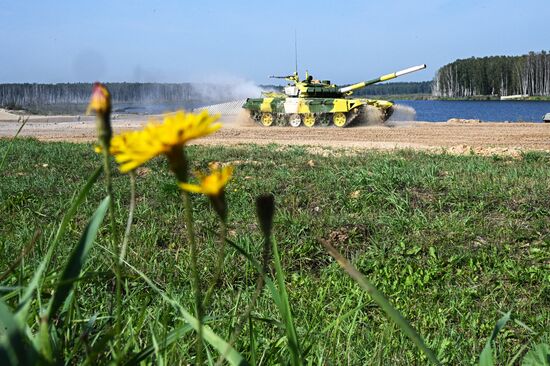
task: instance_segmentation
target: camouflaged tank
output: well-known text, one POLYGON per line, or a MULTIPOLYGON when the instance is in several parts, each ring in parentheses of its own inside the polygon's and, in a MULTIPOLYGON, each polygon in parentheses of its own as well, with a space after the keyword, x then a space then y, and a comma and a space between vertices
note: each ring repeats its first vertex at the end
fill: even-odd
POLYGON ((264 92, 262 98, 248 98, 242 107, 249 112, 252 119, 266 127, 274 125, 284 126, 289 125, 295 127, 302 125, 309 127, 334 125, 338 127, 345 127, 350 125, 369 105, 378 110, 382 121, 386 121, 393 112, 393 103, 389 101, 361 98, 350 98, 354 91, 376 83, 393 79, 400 76, 427 68, 424 64, 379 77, 379 78, 342 87, 332 84, 327 80, 314 80, 306 71, 306 78, 300 82, 297 72, 288 76, 270 76, 276 78, 286 79, 290 82, 284 89, 284 93, 272 92, 264 92))

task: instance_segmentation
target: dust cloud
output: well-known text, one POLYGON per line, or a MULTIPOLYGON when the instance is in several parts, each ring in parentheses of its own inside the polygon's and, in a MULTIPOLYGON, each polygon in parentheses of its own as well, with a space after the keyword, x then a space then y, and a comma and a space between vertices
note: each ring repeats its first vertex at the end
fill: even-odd
POLYGON ((242 106, 245 102, 247 98, 260 98, 264 89, 256 85, 254 82, 237 77, 224 75, 224 76, 208 79, 203 83, 194 85, 194 93, 198 95, 200 99, 215 102, 212 104, 195 109, 198 111, 205 110, 212 114, 221 114, 221 123, 237 127, 246 127, 255 125, 248 111, 244 110, 242 106))
POLYGON ((416 111, 412 107, 396 104, 393 107, 393 113, 387 121, 384 121, 384 115, 382 111, 374 106, 368 105, 364 108, 362 110, 361 114, 356 117, 356 119, 351 123, 356 126, 383 126, 396 127, 407 126, 413 123, 416 119, 416 111))
POLYGON ((395 104, 393 107, 394 111, 392 115, 386 123, 387 126, 398 127, 406 127, 411 125, 415 123, 416 119, 416 112, 414 108, 405 105, 395 104))
POLYGON ((260 97, 263 89, 255 84, 253 81, 233 76, 224 75, 216 77, 210 77, 206 80, 193 84, 193 91, 197 99, 201 100, 218 102, 225 102, 260 97))
POLYGON ((233 123, 232 125, 234 126, 241 127, 251 127, 256 126, 256 124, 250 115, 250 112, 246 110, 241 108, 234 119, 232 119, 233 123))
POLYGON ((356 117, 357 118, 356 125, 365 126, 380 126, 384 123, 383 119, 383 115, 382 111, 375 107, 370 105, 368 105, 362 110, 361 114, 356 117))

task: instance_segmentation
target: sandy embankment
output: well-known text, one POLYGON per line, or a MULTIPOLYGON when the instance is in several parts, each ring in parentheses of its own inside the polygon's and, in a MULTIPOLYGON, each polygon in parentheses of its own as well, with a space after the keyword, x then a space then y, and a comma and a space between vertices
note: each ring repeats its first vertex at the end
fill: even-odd
MULTIPOLYGON (((357 150, 366 149, 389 150, 406 148, 437 152, 490 155, 494 154, 517 155, 526 150, 550 151, 550 124, 536 123, 444 123, 422 122, 401 122, 392 127, 380 126, 357 127, 340 129, 336 128, 313 128, 271 127, 267 128, 243 122, 233 117, 227 117, 222 120, 224 126, 218 133, 200 140, 196 143, 210 145, 232 145, 252 143, 258 144, 309 145, 317 147, 343 148, 357 150)), ((34 137, 46 141, 62 141, 85 142, 94 140, 95 132, 93 117, 85 116, 31 116, 20 135, 34 137)), ((132 115, 115 115, 112 122, 115 132, 138 128, 146 122, 149 117, 132 115)), ((12 137, 20 126, 18 122, 19 116, 0 110, 0 137, 12 137)))
POLYGON ((20 117, 7 111, 3 109, 0 109, 0 121, 11 121, 15 120, 15 121, 20 117))

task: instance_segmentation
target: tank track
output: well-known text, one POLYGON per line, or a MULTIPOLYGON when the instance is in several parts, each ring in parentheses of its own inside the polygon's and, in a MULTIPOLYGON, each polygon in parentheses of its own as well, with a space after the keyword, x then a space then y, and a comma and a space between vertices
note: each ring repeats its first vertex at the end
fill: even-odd
MULTIPOLYGON (((272 119, 271 124, 265 126, 262 122, 262 112, 251 112, 251 118, 258 124, 265 127, 275 126, 284 127, 291 126, 290 121, 293 114, 281 113, 271 113, 272 119)), ((333 122, 334 113, 315 113, 315 124, 311 127, 336 127, 333 122)), ((358 108, 346 113, 346 123, 342 126, 343 128, 355 125, 362 119, 358 116, 362 116, 362 109, 358 108)), ((387 120, 393 111, 393 108, 390 108, 384 112, 383 121, 387 120)), ((303 115, 299 127, 304 127, 303 115)))

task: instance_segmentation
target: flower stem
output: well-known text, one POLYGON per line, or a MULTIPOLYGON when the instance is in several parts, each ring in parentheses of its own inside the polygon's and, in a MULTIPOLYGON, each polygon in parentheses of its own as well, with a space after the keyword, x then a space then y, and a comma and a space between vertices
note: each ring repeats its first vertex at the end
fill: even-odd
POLYGON ((191 270, 195 295, 196 317, 198 321, 198 331, 196 341, 196 365, 201 365, 203 356, 203 346, 202 342, 203 336, 203 327, 202 323, 203 313, 203 306, 202 295, 198 270, 198 254, 194 236, 193 217, 190 193, 184 191, 183 196, 185 212, 185 217, 189 240, 190 248, 191 270))
POLYGON ((112 238, 113 243, 116 244, 118 240, 116 231, 115 210, 114 198, 113 194, 112 185, 112 180, 110 162, 110 158, 109 147, 104 141, 100 139, 103 155, 103 161, 105 177, 106 187, 107 193, 110 198, 110 222, 112 238))
POLYGON ((128 218, 121 249, 119 257, 119 266, 122 266, 126 254, 128 242, 132 224, 135 207, 136 180, 135 171, 129 172, 130 182, 130 201, 128 218))
POLYGON ((211 283, 205 296, 203 304, 204 309, 208 309, 209 304, 215 287, 221 276, 223 272, 223 265, 225 257, 225 243, 226 239, 227 225, 224 220, 220 220, 221 224, 220 229, 220 236, 219 238, 220 242, 218 248, 217 256, 216 265, 214 269, 214 275, 211 283))
MULTIPOLYGON (((191 198, 190 194, 186 191, 183 191, 183 196, 185 215, 185 223, 187 228, 190 251, 192 285, 194 289, 195 297, 196 316, 198 323, 198 330, 196 340, 196 354, 195 365, 202 365, 203 361, 203 326, 202 322, 203 314, 203 302, 198 269, 198 253, 195 240, 193 216, 191 198)), ((182 146, 175 146, 166 154, 169 162, 170 168, 180 183, 188 183, 188 165, 186 156, 182 146)))
MULTIPOLYGON (((103 161, 107 194, 110 198, 110 205, 109 209, 110 217, 111 242, 113 252, 118 252, 117 248, 118 244, 118 236, 116 226, 116 220, 115 203, 112 186, 112 181, 110 161, 110 154, 109 150, 110 144, 110 132, 99 133, 99 140, 103 154, 103 161)), ((116 313, 115 330, 116 334, 120 334, 121 327, 122 307, 121 269, 120 266, 119 261, 115 260, 114 262, 114 266, 116 293, 116 313)), ((108 119, 110 115, 103 116, 98 114, 97 118, 99 119, 98 123, 102 123, 110 126, 109 121, 104 121, 104 119, 108 119)))

